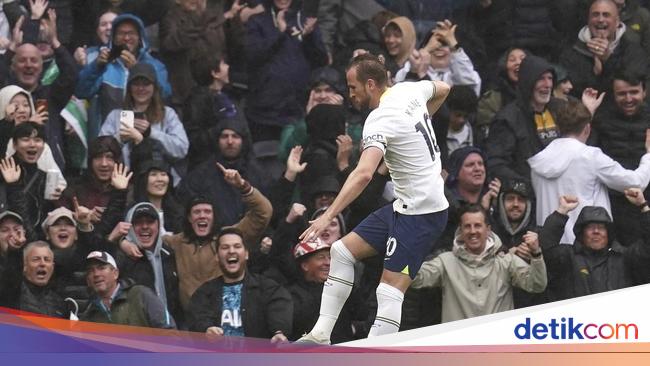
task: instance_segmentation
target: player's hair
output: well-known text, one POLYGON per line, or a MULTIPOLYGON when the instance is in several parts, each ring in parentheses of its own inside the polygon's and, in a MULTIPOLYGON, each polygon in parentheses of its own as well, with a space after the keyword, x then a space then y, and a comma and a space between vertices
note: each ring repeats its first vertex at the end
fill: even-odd
POLYGON ((556 123, 560 133, 563 136, 581 133, 586 125, 590 123, 592 117, 590 112, 578 99, 569 99, 568 101, 560 104, 557 110, 557 119, 556 123))
POLYGON ((488 212, 483 208, 483 206, 477 203, 473 203, 471 204, 463 205, 459 208, 458 213, 458 221, 460 226, 462 216, 468 213, 480 213, 483 215, 485 224, 490 226, 490 221, 488 212))
POLYGON ((347 67, 346 72, 355 67, 357 75, 357 80, 364 84, 371 79, 375 81, 379 87, 387 86, 388 81, 387 71, 382 61, 376 56, 369 53, 366 53, 355 57, 347 67))
POLYGON ((447 105, 450 110, 464 112, 470 114, 475 113, 477 109, 478 99, 474 91, 471 87, 464 85, 454 85, 451 89, 446 101, 447 105))

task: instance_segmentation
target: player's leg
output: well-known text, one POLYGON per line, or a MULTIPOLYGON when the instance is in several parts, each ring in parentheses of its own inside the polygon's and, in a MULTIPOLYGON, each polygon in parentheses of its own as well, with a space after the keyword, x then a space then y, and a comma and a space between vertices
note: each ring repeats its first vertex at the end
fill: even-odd
POLYGON ((376 290, 378 307, 376 317, 368 337, 370 337, 399 332, 402 308, 404 294, 420 268, 425 256, 431 251, 431 246, 443 231, 447 220, 447 211, 437 213, 411 216, 396 214, 386 246, 386 251, 384 263, 384 269, 380 283, 376 290))
POLYGON ((381 247, 384 245, 388 231, 388 225, 392 211, 392 207, 380 209, 371 214, 350 233, 333 244, 330 250, 331 260, 328 278, 323 288, 319 318, 310 333, 298 340, 298 342, 329 343, 330 336, 341 310, 350 294, 354 281, 354 265, 357 261, 378 254, 377 249, 370 243, 375 243, 381 247))

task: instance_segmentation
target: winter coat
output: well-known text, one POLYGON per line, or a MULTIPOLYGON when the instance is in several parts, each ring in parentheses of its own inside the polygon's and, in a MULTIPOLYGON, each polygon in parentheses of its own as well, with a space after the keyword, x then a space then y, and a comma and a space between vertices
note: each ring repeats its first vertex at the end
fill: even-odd
MULTIPOLYGON (((91 99, 99 93, 100 115, 101 121, 105 121, 109 112, 122 107, 127 85, 129 71, 119 58, 103 66, 99 66, 96 60, 88 63, 79 74, 79 79, 74 93, 78 98, 91 99)), ((166 67, 149 53, 149 46, 142 20, 131 14, 123 14, 114 19, 108 48, 112 48, 112 43, 115 37, 115 33, 120 23, 128 20, 138 24, 140 37, 140 46, 137 57, 137 63, 149 63, 155 70, 157 82, 161 89, 163 98, 171 97, 171 88, 169 84, 166 67)))
POLYGON ((646 85, 650 79, 648 70, 648 57, 642 47, 637 43, 628 35, 631 31, 626 29, 620 38, 620 42, 606 61, 602 64, 602 71, 600 75, 595 75, 593 70, 594 66, 594 56, 583 41, 577 39, 573 45, 564 49, 560 55, 558 62, 567 69, 571 77, 571 81, 574 87, 571 94, 577 98, 580 98, 585 88, 593 88, 599 91, 611 92, 613 77, 618 70, 625 70, 646 75, 646 85))
MULTIPOLYGON (((185 231, 171 236, 165 236, 162 241, 174 251, 178 273, 180 301, 183 308, 187 309, 191 297, 198 287, 204 283, 221 275, 221 270, 216 260, 217 246, 216 236, 211 237, 209 241, 201 243, 197 238, 190 237, 185 231)), ((271 217, 272 209, 270 202, 255 188, 252 193, 241 197, 246 207, 245 216, 233 226, 239 229, 243 234, 243 241, 250 251, 259 244, 260 237, 267 225, 271 217)), ((218 225, 215 221, 212 225, 218 225)))
POLYGON ((209 56, 227 60, 229 48, 236 52, 234 45, 242 47, 243 39, 243 26, 237 15, 231 21, 224 18, 225 0, 208 1, 205 10, 201 13, 185 11, 180 4, 172 3, 169 10, 161 20, 159 31, 161 56, 163 61, 168 68, 174 103, 180 104, 186 100, 192 88, 196 83, 192 77, 191 66, 193 61, 209 56), (228 44, 226 40, 230 40, 233 44, 228 44))
MULTIPOLYGON (((274 281, 253 273, 246 273, 243 282, 240 313, 245 336, 250 337, 270 339, 277 331, 281 331, 286 335, 290 335, 292 330, 293 303, 289 292, 274 281)), ((224 282, 222 276, 205 283, 196 290, 190 301, 188 315, 188 325, 190 331, 203 333, 211 326, 221 327, 223 298, 222 298, 224 282)))
MULTIPOLYGON (((117 253, 116 260, 122 277, 134 280, 135 284, 143 285, 151 289, 162 301, 163 297, 156 289, 156 283, 155 272, 149 259, 145 252, 148 251, 154 255, 159 252, 162 265, 162 270, 166 302, 166 307, 177 322, 182 323, 183 315, 179 300, 178 279, 175 257, 173 250, 164 244, 162 238, 162 229, 158 233, 154 247, 147 249, 142 248, 136 239, 133 227, 129 231, 127 239, 139 246, 144 256, 137 259, 133 259, 127 256, 124 252, 120 251, 117 253)), ((150 203, 139 203, 132 207, 127 214, 125 221, 132 224, 132 214, 139 207, 145 205, 149 205, 153 207, 150 203)))
MULTIPOLYGON (((646 230, 644 240, 638 241, 631 246, 624 247, 614 240, 611 221, 603 207, 586 207, 581 213, 579 218, 574 227, 574 232, 579 235, 587 223, 596 221, 606 223, 608 227, 609 243, 605 249, 598 251, 594 251, 583 245, 579 237, 570 245, 563 245, 561 238, 564 227, 568 220, 568 216, 555 212, 548 217, 540 234, 540 244, 543 248, 544 255, 549 276, 549 291, 552 295, 553 301, 588 295, 622 288, 648 282, 648 278, 638 282, 639 274, 647 273, 647 268, 650 261, 650 247, 646 230)), ((646 229, 650 225, 650 213, 642 213, 642 222, 646 229)))
POLYGON ((529 265, 517 256, 511 253, 504 254, 499 252, 502 245, 500 240, 494 233, 490 233, 484 252, 479 255, 472 254, 465 249, 464 244, 457 235, 454 244, 453 251, 443 253, 433 259, 424 262, 411 286, 416 288, 442 286, 442 322, 446 322, 499 312, 513 309, 512 287, 516 286, 530 292, 542 292, 547 285, 546 268, 542 256, 532 259, 529 265))
POLYGON ((276 11, 268 0, 265 12, 251 17, 246 24, 247 28, 246 58, 248 63, 249 85, 250 90, 246 110, 247 119, 254 125, 277 126, 282 127, 301 117, 303 113, 304 92, 307 88, 311 71, 327 63, 326 49, 317 26, 312 33, 304 37, 292 34, 292 29, 302 30, 301 13, 291 9, 286 14, 287 30, 281 33, 274 24, 276 11))
POLYGON ((88 306, 80 316, 81 320, 85 321, 146 327, 172 329, 176 328, 176 324, 167 311, 161 301, 151 289, 145 286, 135 284, 130 280, 120 280, 119 283, 120 288, 112 302, 110 309, 106 309, 100 299, 95 297, 91 300, 88 306))
MULTIPOLYGON (((550 142, 554 136, 547 136, 544 142, 538 134, 535 119, 535 114, 530 105, 531 98, 535 84, 542 74, 552 70, 552 66, 543 59, 530 55, 522 63, 520 68, 517 99, 506 106, 498 112, 491 125, 486 145, 487 165, 491 175, 498 177, 503 180, 514 179, 530 183, 530 168, 526 160, 543 149, 545 141, 550 142)), ((561 101, 552 97, 546 108, 556 122, 557 119, 555 112, 557 106, 561 101)))
POLYGON ((561 243, 570 243, 574 242, 573 228, 581 209, 586 206, 596 206, 603 207, 611 216, 611 210, 608 192, 608 188, 622 192, 625 188, 636 187, 645 188, 650 181, 650 154, 645 154, 642 158, 639 167, 635 170, 627 170, 602 152, 599 148, 588 146, 573 137, 555 139, 548 147, 528 160, 531 167, 532 183, 537 199, 537 224, 541 226, 547 217, 557 209, 559 197, 563 195, 573 195, 578 197, 579 203, 578 208, 569 213, 569 220, 562 238, 561 243))
POLYGON ((68 314, 67 308, 61 295, 55 291, 54 287, 50 286, 39 287, 24 281, 22 282, 20 289, 20 295, 15 308, 18 310, 30 312, 58 318, 67 318, 68 314))

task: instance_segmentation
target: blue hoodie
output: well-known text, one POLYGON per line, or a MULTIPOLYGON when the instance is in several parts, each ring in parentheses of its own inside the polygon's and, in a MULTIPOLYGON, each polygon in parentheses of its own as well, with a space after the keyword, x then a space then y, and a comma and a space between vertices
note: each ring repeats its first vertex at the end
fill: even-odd
MULTIPOLYGON (((128 68, 124 65, 119 57, 104 67, 97 65, 96 59, 86 65, 80 72, 75 94, 79 98, 90 99, 99 93, 100 108, 99 112, 101 121, 104 121, 110 111, 121 108, 123 104, 129 72, 128 68)), ((171 94, 171 87, 168 81, 167 71, 163 63, 151 56, 143 22, 137 16, 130 14, 122 14, 114 19, 108 47, 111 49, 116 30, 121 22, 130 21, 137 24, 140 36, 140 48, 137 56, 138 62, 145 62, 153 65, 164 99, 169 98, 171 94)))

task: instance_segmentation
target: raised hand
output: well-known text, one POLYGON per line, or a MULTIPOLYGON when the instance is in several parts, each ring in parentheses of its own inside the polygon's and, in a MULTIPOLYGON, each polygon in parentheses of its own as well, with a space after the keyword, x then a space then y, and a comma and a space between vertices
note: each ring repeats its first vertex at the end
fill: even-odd
POLYGON ((134 119, 134 128, 138 130, 141 134, 144 134, 146 130, 150 127, 151 123, 144 119, 136 118, 138 119, 134 119))
POLYGON ((106 47, 101 47, 99 53, 98 58, 97 56, 96 62, 98 66, 102 66, 106 65, 109 61, 110 53, 110 49, 106 47))
POLYGON ((342 171, 349 167, 349 159, 352 152, 353 145, 352 138, 347 135, 339 135, 336 140, 337 146, 337 153, 336 157, 339 171, 342 171))
POLYGON ((131 223, 127 222, 119 222, 113 229, 109 235, 108 236, 108 241, 114 243, 116 242, 127 235, 132 225, 131 223))
POLYGON ((121 51, 120 58, 123 61, 124 65, 127 69, 129 69, 134 66, 137 62, 137 60, 136 56, 132 54, 129 50, 125 49, 121 51))
POLYGON ((328 227, 332 220, 327 217, 326 213, 324 213, 315 220, 310 221, 310 226, 298 237, 302 241, 309 241, 313 240, 318 237, 323 230, 328 227))
POLYGON ((299 145, 292 148, 288 157, 286 164, 287 168, 284 176, 288 181, 292 182, 296 180, 297 175, 303 172, 306 168, 307 164, 306 162, 300 163, 302 152, 303 154, 303 148, 299 145))
POLYGON ((224 176, 224 180, 230 185, 238 189, 243 189, 246 185, 246 181, 242 178, 237 170, 233 169, 226 169, 224 166, 217 162, 217 167, 220 169, 224 176))
POLYGON ((642 207, 646 204, 646 200, 644 196, 643 191, 639 188, 629 188, 624 190, 624 193, 629 202, 634 205, 638 207, 642 207))
POLYGON ((488 190, 481 199, 481 205, 485 210, 489 210, 493 199, 497 197, 500 191, 501 186, 501 182, 498 178, 494 178, 489 184, 488 190))
POLYGON ((13 122, 14 120, 14 116, 17 109, 17 108, 16 104, 12 103, 8 103, 5 109, 5 120, 9 122, 13 122))
POLYGON ((73 56, 78 65, 83 66, 87 65, 87 46, 85 45, 82 47, 77 47, 74 52, 73 56))
POLYGON ((115 164, 111 178, 111 184, 115 189, 119 190, 123 190, 127 188, 129 181, 133 174, 124 164, 120 163, 119 164, 115 164))
POLYGON ((51 8, 47 10, 49 19, 41 19, 41 25, 43 28, 47 38, 48 42, 54 49, 58 48, 61 44, 58 39, 56 20, 57 20, 56 11, 51 8))
POLYGON ((317 18, 313 17, 307 17, 303 26, 302 35, 306 36, 313 32, 316 26, 317 20, 317 18))
POLYGON ((16 183, 20 178, 21 174, 21 169, 20 165, 16 164, 13 157, 11 157, 4 159, 0 160, 0 171, 6 184, 16 183))
POLYGON ((597 109, 601 104, 604 98, 605 94, 604 92, 598 95, 598 91, 592 88, 587 88, 583 91, 582 98, 582 103, 590 112, 593 117, 597 109))
POLYGON ((559 206, 557 210, 557 212, 558 212, 564 215, 573 210, 579 205, 579 201, 577 197, 578 196, 566 195, 561 195, 559 201, 559 206))
POLYGON ((224 18, 227 19, 231 19, 240 14, 240 13, 246 6, 245 4, 241 4, 239 0, 235 0, 232 5, 230 9, 226 12, 224 14, 224 18))
POLYGON ((23 42, 23 35, 22 26, 24 22, 25 18, 24 16, 20 16, 20 17, 17 21, 12 31, 12 41, 9 46, 10 51, 15 51, 16 47, 20 46, 23 42))
POLYGON ((287 12, 286 8, 285 10, 278 11, 276 19, 278 30, 282 33, 286 31, 287 27, 287 23, 285 17, 287 12))
POLYGON ((526 245, 530 251, 533 256, 539 255, 540 251, 539 242, 539 238, 537 233, 532 231, 527 231, 527 232, 523 237, 523 241, 526 245))
POLYGON ((120 139, 123 141, 132 141, 136 145, 140 144, 143 141, 144 137, 135 127, 131 127, 121 122, 119 133, 120 139))
POLYGON ((46 107, 45 106, 41 106, 37 111, 30 116, 29 121, 34 122, 40 125, 45 125, 49 118, 49 113, 46 107))
POLYGON ((75 212, 74 211, 74 216, 78 223, 82 226, 89 226, 91 223, 91 218, 92 210, 80 205, 76 196, 73 196, 73 204, 75 212))
POLYGON ((299 203, 293 203, 289 212, 285 220, 286 220, 287 223, 294 223, 301 217, 305 214, 306 210, 307 210, 305 206, 299 203))
POLYGON ((49 3, 47 0, 30 0, 29 2, 31 15, 31 19, 33 20, 37 20, 41 19, 48 7, 49 3))
POLYGON ((439 41, 452 48, 456 46, 458 42, 455 35, 457 25, 453 24, 450 20, 446 19, 447 20, 437 22, 437 25, 434 31, 434 37, 438 38, 439 41))

